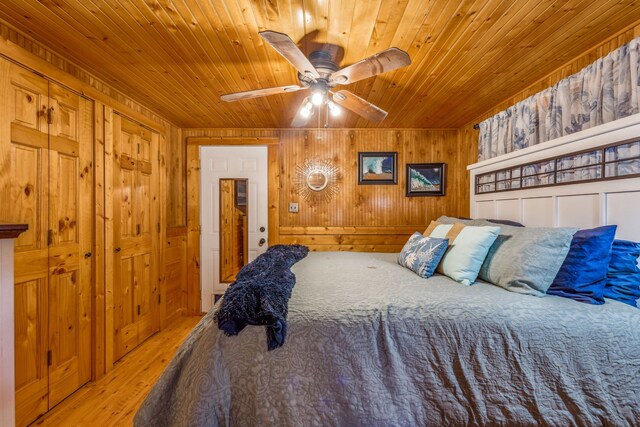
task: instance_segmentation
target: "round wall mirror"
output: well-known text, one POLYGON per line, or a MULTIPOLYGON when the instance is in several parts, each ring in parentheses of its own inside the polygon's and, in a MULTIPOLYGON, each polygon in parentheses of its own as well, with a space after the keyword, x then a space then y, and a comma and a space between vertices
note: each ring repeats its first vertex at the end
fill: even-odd
POLYGON ((317 170, 317 169, 310 171, 307 175, 307 185, 311 190, 316 191, 321 191, 328 185, 329 179, 325 171, 317 170))

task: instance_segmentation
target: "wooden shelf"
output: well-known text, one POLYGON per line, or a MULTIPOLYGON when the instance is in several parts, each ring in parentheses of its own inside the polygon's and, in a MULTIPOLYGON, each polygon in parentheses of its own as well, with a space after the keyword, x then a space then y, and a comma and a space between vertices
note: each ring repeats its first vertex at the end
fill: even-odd
POLYGON ((28 224, 18 224, 4 223, 0 223, 0 239, 14 239, 18 237, 22 233, 28 229, 28 224))

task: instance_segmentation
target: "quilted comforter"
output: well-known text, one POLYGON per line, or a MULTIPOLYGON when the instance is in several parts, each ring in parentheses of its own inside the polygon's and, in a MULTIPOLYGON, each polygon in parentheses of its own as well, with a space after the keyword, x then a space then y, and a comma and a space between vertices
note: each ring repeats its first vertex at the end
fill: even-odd
POLYGON ((512 293, 482 282, 468 288, 440 275, 425 280, 395 263, 396 254, 346 253, 312 253, 292 268, 298 280, 289 303, 289 335, 284 346, 268 353, 264 327, 250 326, 234 337, 225 336, 217 327, 212 312, 205 316, 186 340, 137 413, 135 426, 344 426, 541 425, 560 426, 579 425, 636 425, 640 417, 640 310, 612 300, 598 307, 552 296, 540 298, 512 293))

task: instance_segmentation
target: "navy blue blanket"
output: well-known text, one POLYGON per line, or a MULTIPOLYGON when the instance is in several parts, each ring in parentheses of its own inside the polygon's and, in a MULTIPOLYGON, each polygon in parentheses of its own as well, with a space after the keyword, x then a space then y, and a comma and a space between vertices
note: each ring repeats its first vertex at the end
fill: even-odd
POLYGON ((298 245, 275 245, 259 256, 253 261, 242 268, 236 276, 236 281, 229 286, 215 315, 219 327, 227 336, 236 335, 248 325, 262 325, 266 326, 268 350, 272 350, 283 345, 287 332, 287 320, 288 304, 295 282, 295 276, 290 269, 294 264, 305 257, 309 251, 306 246, 298 245))

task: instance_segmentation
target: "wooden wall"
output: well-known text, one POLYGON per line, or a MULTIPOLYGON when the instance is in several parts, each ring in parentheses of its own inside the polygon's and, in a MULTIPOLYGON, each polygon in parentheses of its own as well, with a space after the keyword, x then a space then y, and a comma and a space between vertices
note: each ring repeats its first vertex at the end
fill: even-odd
POLYGON ((308 245, 315 250, 398 251, 412 232, 425 228, 429 221, 443 214, 465 216, 468 212, 468 176, 465 166, 474 160, 475 142, 459 143, 457 130, 317 129, 298 130, 288 129, 275 130, 269 129, 185 129, 182 134, 185 138, 205 136, 210 137, 279 137, 278 154, 279 180, 278 233, 270 239, 271 243, 299 243, 308 245), (296 183, 296 167, 302 165, 307 159, 330 160, 339 170, 338 193, 329 200, 314 199, 306 200, 298 194, 296 183), (447 194, 442 197, 405 197, 405 163, 443 162, 447 163, 447 194), (357 185, 358 155, 359 151, 394 151, 398 153, 398 185, 357 185), (288 213, 288 202, 299 202, 299 213, 288 213))
POLYGON ((441 215, 465 215, 468 211, 468 192, 465 167, 468 162, 468 150, 457 144, 457 130, 372 130, 352 129, 348 130, 289 130, 281 132, 280 149, 281 184, 280 193, 280 242, 305 244, 316 250, 346 250, 395 252, 400 250, 412 232, 423 230, 430 221, 441 215), (331 200, 315 199, 306 200, 299 195, 296 183, 296 167, 303 164, 307 159, 330 160, 340 170, 338 191, 331 200), (424 163, 443 162, 447 164, 446 177, 446 195, 441 197, 405 197, 405 164, 410 163, 424 163), (358 153, 368 151, 397 152, 398 170, 397 185, 358 185, 358 153), (288 213, 288 202, 299 202, 299 213, 288 213))

